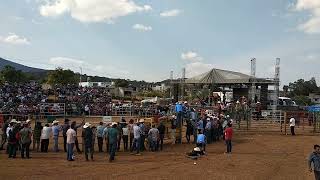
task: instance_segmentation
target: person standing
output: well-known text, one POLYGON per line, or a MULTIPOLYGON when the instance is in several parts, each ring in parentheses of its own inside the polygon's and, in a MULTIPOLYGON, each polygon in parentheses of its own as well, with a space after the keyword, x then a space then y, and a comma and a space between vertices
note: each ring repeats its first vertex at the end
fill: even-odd
POLYGON ((186 138, 188 143, 190 143, 191 136, 193 133, 193 129, 192 125, 191 120, 186 120, 186 124, 187 122, 186 127, 186 138))
POLYGON ((138 123, 136 123, 133 128, 134 134, 134 139, 133 144, 131 149, 131 153, 135 150, 136 150, 136 154, 134 155, 141 155, 140 152, 140 148, 141 136, 141 132, 142 134, 140 127, 139 128, 138 123))
POLYGON ((85 123, 85 125, 83 127, 85 132, 84 133, 84 142, 82 143, 85 143, 85 155, 86 161, 89 161, 88 157, 89 153, 92 161, 93 161, 93 132, 90 126, 92 125, 89 123, 85 123))
POLYGON ((7 130, 8 126, 9 128, 9 123, 7 122, 5 122, 2 127, 2 132, 1 143, 0 150, 4 150, 4 146, 7 141, 8 136, 7 138, 7 132, 6 134, 7 130))
POLYGON ((105 138, 106 148, 106 152, 109 153, 109 147, 108 132, 109 127, 110 129, 110 124, 107 124, 103 131, 103 137, 105 138))
POLYGON ((52 124, 53 124, 52 129, 53 136, 54 142, 54 149, 53 147, 54 152, 59 152, 58 143, 59 133, 61 130, 61 126, 58 125, 59 121, 54 120, 52 124))
POLYGON ((144 151, 146 148, 145 149, 145 145, 144 142, 145 144, 145 140, 146 132, 145 134, 146 128, 144 124, 144 119, 140 119, 139 122, 140 131, 141 135, 140 141, 142 141, 138 144, 140 144, 140 151, 144 151))
POLYGON ((124 151, 128 151, 128 145, 129 131, 128 127, 125 123, 122 129, 122 136, 124 147, 124 151))
POLYGON ((227 147, 227 149, 226 153, 231 153, 232 151, 232 141, 231 143, 233 134, 232 124, 230 123, 228 123, 227 126, 226 130, 225 128, 225 132, 224 134, 227 147))
POLYGON ((8 127, 6 132, 8 139, 8 145, 7 150, 8 148, 8 157, 11 158, 15 158, 16 156, 16 146, 18 139, 17 141, 15 129, 14 127, 16 122, 16 120, 14 119, 10 121, 9 127, 8 127))
POLYGON ((45 128, 44 126, 41 133, 41 152, 46 152, 46 153, 48 152, 49 140, 52 129, 53 128, 49 127, 49 124, 45 124, 45 128))
POLYGON ((109 142, 109 147, 110 153, 109 162, 111 162, 115 160, 115 155, 117 148, 117 142, 119 134, 119 131, 117 129, 117 123, 113 123, 111 128, 108 129, 108 134, 107 134, 109 142))
POLYGON ((103 152, 103 139, 105 126, 103 126, 103 122, 101 122, 100 122, 98 127, 97 125, 97 132, 98 146, 99 152, 103 152))
MULTIPOLYGON (((82 121, 82 123, 78 125, 76 125, 76 121, 73 121, 71 125, 73 125, 73 128, 77 135, 77 130, 78 128, 83 126, 84 125, 84 121, 82 121)), ((81 153, 81 151, 79 147, 79 143, 76 135, 75 140, 75 146, 78 153, 81 153)))
POLYGON ((129 142, 130 144, 129 147, 131 151, 133 143, 134 135, 133 129, 134 125, 134 120, 132 119, 131 118, 128 125, 128 129, 130 134, 130 142, 129 142))
POLYGON ((163 149, 163 143, 165 132, 165 127, 163 123, 164 122, 160 122, 160 125, 158 126, 159 134, 159 140, 157 144, 157 148, 161 147, 160 148, 161 152, 163 149))
POLYGON ((205 135, 207 139, 207 144, 210 144, 211 142, 211 129, 212 127, 211 118, 207 118, 207 122, 205 128, 204 132, 205 130, 205 135))
POLYGON ((26 152, 26 156, 29 160, 30 156, 30 147, 31 141, 32 131, 29 127, 27 123, 25 123, 23 129, 19 131, 21 146, 21 158, 25 158, 24 153, 25 152, 26 152))
POLYGON ((171 123, 171 136, 172 144, 175 144, 176 142, 176 133, 177 123, 176 116, 172 116, 171 123))
POLYGON ((41 132, 43 128, 41 124, 41 122, 36 122, 33 135, 33 150, 37 149, 35 150, 38 152, 39 152, 40 142, 41 132))
POLYGON ((315 178, 315 180, 320 180, 320 146, 318 145, 314 145, 314 151, 309 155, 308 162, 308 167, 310 172, 314 172, 315 178))
POLYGON ((67 152, 66 143, 67 145, 67 138, 66 133, 69 128, 70 128, 70 123, 69 125, 70 120, 69 119, 65 119, 64 125, 62 126, 63 136, 64 147, 64 151, 67 152))
POLYGON ((74 161, 74 156, 73 151, 76 137, 76 133, 74 129, 74 124, 71 124, 71 126, 66 133, 67 137, 67 160, 70 161, 74 161))
POLYGON ((294 136, 295 136, 295 118, 293 117, 291 117, 290 122, 291 135, 294 136))
POLYGON ((151 151, 154 152, 157 150, 157 142, 159 138, 159 131, 156 127, 155 129, 155 125, 153 124, 151 129, 149 130, 148 134, 149 138, 151 141, 151 151))

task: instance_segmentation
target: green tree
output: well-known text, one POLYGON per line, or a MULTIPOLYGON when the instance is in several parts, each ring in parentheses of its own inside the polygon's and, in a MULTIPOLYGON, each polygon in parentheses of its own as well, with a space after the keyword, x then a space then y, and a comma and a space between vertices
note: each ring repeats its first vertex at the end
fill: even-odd
POLYGON ((129 86, 129 82, 127 80, 123 79, 116 79, 115 82, 115 86, 118 87, 128 87, 129 86))
POLYGON ((47 79, 47 83, 51 85, 64 85, 73 84, 73 85, 78 83, 79 81, 79 77, 72 71, 68 69, 69 70, 64 70, 60 67, 48 73, 47 79))
POLYGON ((312 80, 307 81, 300 79, 296 81, 293 83, 289 83, 289 84, 288 88, 290 92, 289 91, 289 95, 290 97, 301 96, 307 96, 310 94, 308 93, 319 92, 319 87, 318 87, 315 79, 314 77, 310 79, 312 80))
POLYGON ((16 83, 20 83, 25 82, 28 80, 28 76, 20 70, 16 70, 14 67, 10 66, 5 66, 3 70, 0 73, 0 78, 2 82, 16 83))

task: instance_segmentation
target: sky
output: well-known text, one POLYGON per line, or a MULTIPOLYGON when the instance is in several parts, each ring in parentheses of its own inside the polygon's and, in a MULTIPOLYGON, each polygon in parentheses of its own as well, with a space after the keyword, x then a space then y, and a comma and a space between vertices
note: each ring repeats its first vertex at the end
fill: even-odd
POLYGON ((186 76, 191 77, 205 72, 213 68, 225 69, 250 74, 250 60, 256 57, 257 65, 257 77, 274 78, 276 57, 281 59, 281 84, 283 85, 301 78, 308 79, 315 76, 319 83, 320 73, 320 0, 235 0, 231 1, 221 0, 0 0, 0 56, 18 63, 35 67, 50 69, 61 67, 85 74, 128 79, 143 80, 151 82, 170 78, 170 71, 174 71, 174 78, 181 77, 182 69, 186 67, 186 76))

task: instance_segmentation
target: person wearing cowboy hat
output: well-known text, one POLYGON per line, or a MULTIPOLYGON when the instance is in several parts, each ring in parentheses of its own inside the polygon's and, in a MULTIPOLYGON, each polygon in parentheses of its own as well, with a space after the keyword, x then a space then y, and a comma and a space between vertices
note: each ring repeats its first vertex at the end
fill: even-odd
POLYGON ((117 129, 117 123, 112 123, 112 127, 108 129, 108 131, 107 135, 109 143, 109 147, 110 153, 109 162, 111 162, 115 160, 115 155, 117 148, 117 141, 119 137, 118 138, 119 134, 119 133, 117 129))
POLYGON ((17 121, 14 119, 12 119, 9 124, 9 128, 8 126, 7 131, 6 133, 8 138, 7 150, 8 148, 8 157, 10 158, 14 158, 16 157, 16 153, 17 141, 18 141, 16 137, 16 133, 17 133, 15 126, 15 125, 17 121))
POLYGON ((58 125, 59 121, 55 120, 54 120, 52 124, 52 129, 54 144, 54 149, 53 147, 54 152, 59 152, 58 143, 59 133, 62 129, 61 126, 58 125))
POLYGON ((88 121, 83 127, 85 132, 84 133, 85 152, 85 157, 87 162, 89 160, 88 157, 89 152, 90 154, 91 160, 93 161, 93 132, 91 128, 91 125, 88 121))
POLYGON ((62 126, 63 142, 64 146, 64 151, 67 152, 67 147, 66 149, 67 142, 67 138, 66 133, 67 131, 70 127, 70 122, 69 124, 70 120, 69 119, 65 119, 64 124, 62 126))
POLYGON ((144 142, 145 144, 146 132, 146 128, 144 123, 144 119, 140 119, 139 121, 139 125, 141 132, 140 151, 142 151, 146 150, 145 146, 144 142))
POLYGON ((23 129, 19 131, 20 140, 21 144, 21 158, 25 158, 24 153, 25 152, 26 152, 26 156, 29 160, 30 156, 30 149, 29 151, 31 142, 32 131, 29 127, 28 123, 26 122, 24 123, 24 127, 23 129))

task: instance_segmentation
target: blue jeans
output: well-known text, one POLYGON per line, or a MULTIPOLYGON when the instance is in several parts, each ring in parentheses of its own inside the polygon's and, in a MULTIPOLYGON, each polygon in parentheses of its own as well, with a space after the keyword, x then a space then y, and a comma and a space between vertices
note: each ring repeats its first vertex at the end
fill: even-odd
POLYGON ((68 143, 67 146, 67 160, 70 160, 68 161, 73 160, 72 155, 73 157, 73 153, 74 143, 68 143))
POLYGON ((151 151, 153 151, 153 152, 157 150, 157 140, 155 140, 155 141, 151 139, 150 141, 151 147, 151 151))
POLYGON ((110 156, 109 160, 111 161, 114 160, 115 155, 117 148, 117 142, 116 142, 109 144, 110 148, 109 146, 110 152, 110 156))
POLYGON ((231 153, 232 149, 232 145, 231 140, 226 140, 227 149, 227 153, 231 153))
POLYGON ((134 140, 131 150, 132 153, 135 149, 137 152, 138 155, 140 151, 140 144, 141 138, 134 138, 134 140))
POLYGON ((54 152, 58 152, 59 151, 58 146, 58 136, 55 136, 53 137, 54 141, 54 149, 53 147, 54 152))

